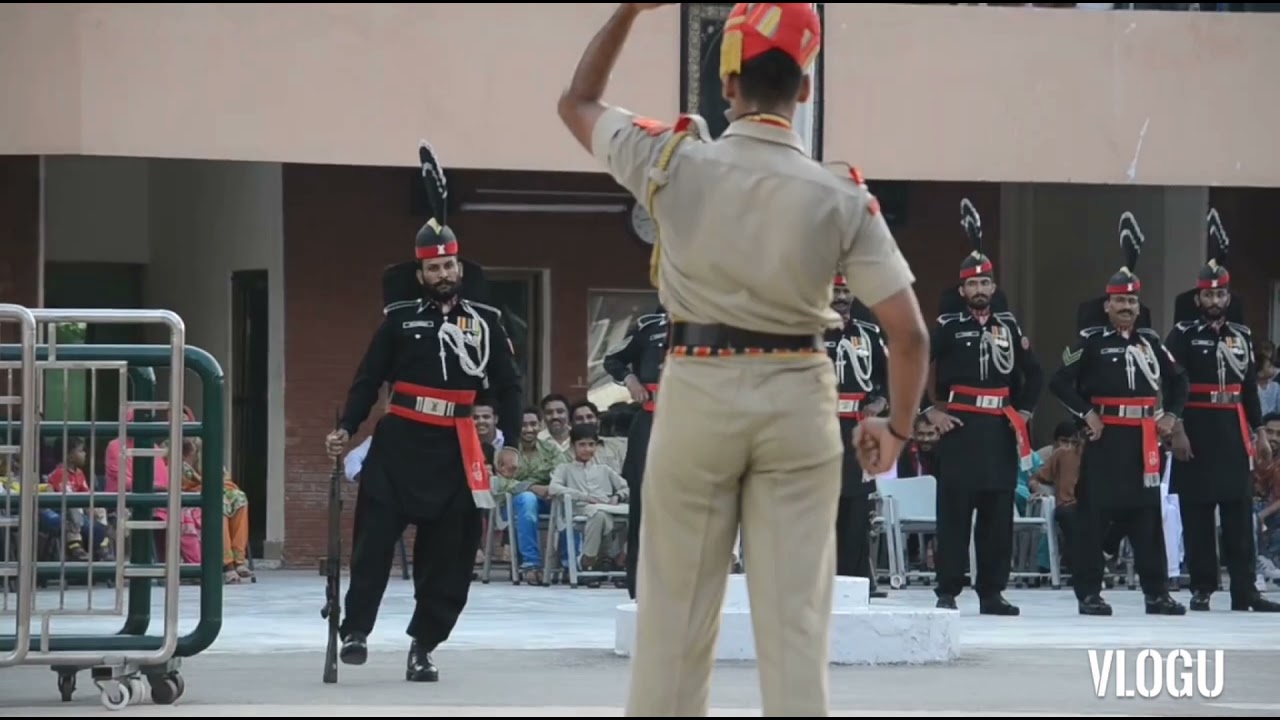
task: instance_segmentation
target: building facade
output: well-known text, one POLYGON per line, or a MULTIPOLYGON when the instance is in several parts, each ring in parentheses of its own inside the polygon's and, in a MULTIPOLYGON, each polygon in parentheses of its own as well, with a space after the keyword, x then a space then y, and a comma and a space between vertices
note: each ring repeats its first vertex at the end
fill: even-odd
MULTIPOLYGON (((429 137, 448 167, 456 204, 452 220, 468 256, 486 267, 515 323, 532 402, 547 392, 610 399, 597 362, 631 314, 652 304, 647 247, 627 226, 630 201, 560 128, 553 104, 587 40, 610 10, 608 5, 453 4, 280 6, 106 4, 63 6, 18 3, 0 7, 0 74, 9 100, 0 109, 0 300, 37 306, 164 307, 183 315, 190 342, 212 352, 228 375, 229 464, 251 495, 255 542, 267 557, 303 564, 323 550, 328 469, 321 444, 380 313, 380 271, 406 257, 423 216, 414 164, 418 138, 429 137)), ((987 252, 1047 365, 1053 366, 1072 332, 1074 302, 1095 294, 1120 261, 1115 225, 1120 211, 1133 209, 1149 238, 1140 266, 1158 322, 1167 326, 1173 294, 1190 286, 1206 252, 1204 215, 1216 206, 1232 238, 1232 271, 1256 333, 1277 337, 1274 289, 1280 277, 1280 147, 1271 138, 1280 115, 1270 76, 1279 59, 1280 18, 1275 15, 1076 11, 909 5, 828 5, 823 63, 823 157, 860 165, 884 200, 929 314, 969 248, 958 221, 959 199, 970 198, 985 218, 987 252)), ((616 102, 659 118, 682 110, 681 49, 688 36, 678 10, 643 16, 612 83, 616 102)))

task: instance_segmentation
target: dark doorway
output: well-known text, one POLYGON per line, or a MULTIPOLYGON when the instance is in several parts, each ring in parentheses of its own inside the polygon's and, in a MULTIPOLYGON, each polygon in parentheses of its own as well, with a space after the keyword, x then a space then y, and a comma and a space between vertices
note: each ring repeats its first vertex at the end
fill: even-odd
POLYGON ((543 365, 542 348, 542 273, 538 270, 486 268, 492 301, 502 311, 506 329, 512 341, 517 365, 523 376, 522 381, 526 404, 537 404, 543 393, 541 386, 543 365))
POLYGON ((266 270, 235 271, 232 275, 232 366, 231 370, 232 422, 232 477, 246 494, 250 509, 250 552, 256 558, 262 558, 266 532, 268 459, 268 392, 269 312, 268 275, 266 270))

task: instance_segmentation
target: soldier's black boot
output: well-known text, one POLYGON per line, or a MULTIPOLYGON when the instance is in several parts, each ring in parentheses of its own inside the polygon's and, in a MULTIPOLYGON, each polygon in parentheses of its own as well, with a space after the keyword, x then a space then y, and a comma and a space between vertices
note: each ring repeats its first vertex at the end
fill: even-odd
POLYGON ((1103 599, 1099 594, 1092 594, 1078 601, 1078 611, 1080 615, 1101 616, 1112 616, 1112 607, 1107 603, 1103 599))
POLYGON ((1210 594, 1202 591, 1193 591, 1189 607, 1193 611, 1210 611, 1210 594))
POLYGON ((936 608, 942 609, 957 610, 956 598, 952 595, 939 595, 936 604, 936 608))
POLYGON ((1009 616, 1016 616, 1020 615, 1020 608, 1006 601, 1001 594, 997 593, 996 594, 980 598, 980 614, 988 615, 1009 616))
POLYGON ((406 680, 412 682, 436 682, 439 678, 439 670, 434 664, 430 655, 431 649, 421 645, 415 640, 411 645, 408 655, 406 673, 406 680))
POLYGON ((1232 597, 1231 608, 1234 611, 1273 612, 1280 612, 1280 604, 1265 598, 1256 589, 1251 593, 1241 597, 1232 597))
POLYGON ((362 632, 352 632, 344 639, 339 652, 339 658, 343 663, 353 665, 361 665, 366 662, 368 653, 367 644, 367 635, 362 632))
POLYGON ((1176 601, 1166 592, 1159 594, 1145 596, 1145 602, 1146 614, 1152 614, 1176 616, 1185 615, 1187 611, 1186 607, 1176 601))

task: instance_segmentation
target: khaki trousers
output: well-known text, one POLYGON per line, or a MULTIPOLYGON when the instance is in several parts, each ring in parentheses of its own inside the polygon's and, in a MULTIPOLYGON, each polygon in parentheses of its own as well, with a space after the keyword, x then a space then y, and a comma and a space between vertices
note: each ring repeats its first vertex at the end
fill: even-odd
POLYGON ((833 366, 824 354, 792 356, 697 358, 669 356, 664 367, 642 488, 644 508, 637 585, 638 618, 626 716, 706 717, 723 601, 740 522, 764 716, 828 716, 829 630, 835 569, 835 528, 843 452, 836 412, 837 394, 833 366))

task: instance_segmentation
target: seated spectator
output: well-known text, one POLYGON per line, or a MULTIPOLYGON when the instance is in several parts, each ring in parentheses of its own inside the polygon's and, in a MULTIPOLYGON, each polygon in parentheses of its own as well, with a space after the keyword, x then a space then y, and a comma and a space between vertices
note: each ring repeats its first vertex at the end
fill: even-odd
POLYGON ((937 428, 933 426, 926 416, 920 415, 915 420, 913 430, 913 440, 904 447, 898 463, 897 476, 903 478, 933 475, 935 470, 934 459, 934 448, 940 436, 937 428))
POLYGON ((582 425, 590 425, 596 429, 598 439, 595 455, 595 461, 605 464, 617 473, 621 473, 627 449, 627 439, 623 437, 604 437, 601 429, 598 409, 591 401, 582 400, 573 404, 570 411, 571 422, 573 426, 582 425))
POLYGON ((570 403, 564 395, 553 393, 543 398, 541 404, 541 417, 544 426, 537 438, 553 442, 560 451, 567 454, 569 450, 569 439, 570 417, 569 413, 570 403))
POLYGON ((1277 379, 1277 372, 1272 356, 1259 354, 1257 360, 1257 382, 1261 411, 1264 416, 1275 413, 1280 413, 1280 383, 1277 379))
POLYGON ((550 512, 549 486, 553 469, 569 459, 555 441, 541 439, 542 419, 539 409, 530 407, 525 410, 522 417, 521 432, 516 448, 518 452, 518 464, 511 478, 503 477, 500 490, 513 496, 514 524, 521 572, 526 583, 541 584, 541 569, 543 565, 539 540, 539 516, 550 512))
POLYGON ((1280 493, 1280 413, 1271 413, 1263 417, 1266 448, 1259 448, 1257 464, 1253 473, 1254 489, 1254 507, 1258 521, 1259 534, 1258 545, 1258 571, 1269 579, 1280 578, 1276 565, 1280 560, 1280 493))
MULTIPOLYGON (((85 509, 67 509, 65 521, 61 525, 65 535, 65 547, 68 558, 80 560, 86 557, 85 547, 92 548, 94 559, 100 560, 110 557, 110 529, 100 520, 105 519, 105 509, 98 508, 102 517, 89 518, 85 509)), ((68 438, 65 460, 57 465, 48 478, 48 487, 51 492, 84 493, 92 492, 83 469, 87 466, 87 456, 84 438, 68 438)), ((58 514, 50 509, 41 512, 43 522, 51 522, 58 514)))
MULTIPOLYGON (((222 521, 224 550, 223 555, 224 581, 229 584, 239 583, 252 578, 252 574, 247 565, 249 537, 248 497, 231 478, 229 473, 224 466, 222 480, 223 490, 222 521)), ((204 481, 199 469, 202 465, 202 444, 199 439, 190 439, 183 442, 183 492, 202 492, 204 481)))
MULTIPOLYGON (((1030 491, 1034 494, 1046 494, 1052 492, 1055 498, 1055 522, 1060 529, 1062 538, 1062 557, 1065 563, 1071 558, 1070 547, 1074 527, 1076 506, 1075 488, 1078 482, 1083 443, 1079 428, 1074 421, 1064 421, 1055 428, 1054 449, 1047 463, 1034 472, 1028 484, 1030 491)), ((1041 554, 1042 567, 1048 567, 1048 559, 1041 554)))
MULTIPOLYGON (((605 464, 597 461, 595 456, 599 445, 598 431, 594 424, 577 424, 570 429, 570 442, 575 461, 558 465, 553 471, 550 486, 550 494, 567 496, 573 503, 573 514, 586 516, 586 520, 582 535, 580 569, 585 570, 610 569, 601 566, 600 551, 605 538, 614 535, 614 514, 626 516, 630 507, 624 502, 628 499, 629 489, 627 483, 616 471, 605 464)), ((615 559, 618 554, 616 547, 610 547, 606 557, 615 559)))

